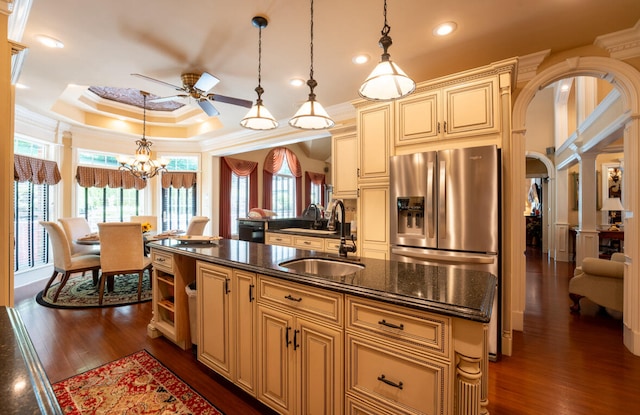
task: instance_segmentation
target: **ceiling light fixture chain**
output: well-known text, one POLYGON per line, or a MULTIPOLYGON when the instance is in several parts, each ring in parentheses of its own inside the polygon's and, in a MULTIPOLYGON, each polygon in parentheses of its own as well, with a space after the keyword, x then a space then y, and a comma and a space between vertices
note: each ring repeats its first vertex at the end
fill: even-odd
POLYGON ((379 46, 384 49, 380 61, 363 83, 358 91, 360 96, 366 99, 384 101, 401 98, 411 93, 415 90, 415 82, 391 60, 387 49, 392 45, 392 40, 389 35, 391 28, 388 23, 387 16, 387 1, 384 0, 384 25, 381 31, 382 36, 379 40, 379 46))
POLYGON ((151 152, 150 148, 153 143, 146 139, 146 103, 149 93, 141 90, 140 93, 143 97, 143 115, 142 138, 136 141, 137 147, 134 158, 124 157, 118 157, 118 161, 122 165, 118 168, 123 171, 128 171, 135 176, 144 180, 151 178, 162 172, 167 171, 166 167, 168 160, 162 158, 158 160, 151 159, 151 152))
POLYGON ((307 101, 303 104, 293 117, 289 120, 289 124, 293 127, 303 129, 314 130, 330 128, 336 125, 320 103, 316 101, 316 95, 314 91, 318 84, 314 78, 314 68, 313 64, 314 58, 314 0, 310 0, 310 72, 309 79, 306 83, 310 90, 307 101))
POLYGON ((268 20, 262 16, 256 16, 252 18, 252 25, 259 29, 258 48, 258 85, 255 89, 257 96, 256 102, 251 108, 245 117, 240 122, 241 126, 249 129, 258 130, 267 130, 276 128, 278 123, 273 116, 263 104, 262 97, 264 90, 261 84, 261 76, 262 36, 262 29, 268 26, 268 20))

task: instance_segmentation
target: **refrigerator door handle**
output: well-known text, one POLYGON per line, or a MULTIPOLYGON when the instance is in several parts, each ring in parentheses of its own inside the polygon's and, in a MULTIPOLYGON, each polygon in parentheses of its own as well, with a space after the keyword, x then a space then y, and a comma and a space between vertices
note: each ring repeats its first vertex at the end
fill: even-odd
POLYGON ((496 255, 488 254, 480 254, 458 253, 450 255, 445 255, 441 252, 431 252, 418 249, 395 247, 391 249, 391 253, 397 255, 436 262, 458 263, 475 264, 493 264, 496 260, 496 255))
POLYGON ((446 198, 447 194, 446 189, 446 164, 445 160, 440 160, 439 165, 439 173, 438 204, 438 239, 447 239, 447 231, 446 227, 447 221, 447 203, 446 198))
POLYGON ((434 177, 435 173, 434 168, 434 164, 431 160, 429 163, 428 161, 427 184, 427 194, 426 209, 427 207, 426 217, 429 221, 426 223, 428 235, 427 233, 427 237, 431 239, 435 237, 435 230, 436 226, 435 221, 435 215, 436 213, 434 207, 435 203, 434 192, 434 177))

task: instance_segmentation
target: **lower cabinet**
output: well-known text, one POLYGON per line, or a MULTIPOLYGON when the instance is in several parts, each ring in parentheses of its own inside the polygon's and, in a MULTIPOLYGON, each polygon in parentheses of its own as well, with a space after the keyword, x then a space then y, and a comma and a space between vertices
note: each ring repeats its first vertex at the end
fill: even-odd
POLYGON ((344 402, 343 397, 344 368, 343 351, 344 346, 342 325, 329 323, 313 316, 319 310, 334 305, 341 324, 342 295, 315 290, 287 282, 276 282, 267 277, 259 276, 258 305, 258 399, 281 414, 342 414, 344 402), (279 298, 274 298, 275 293, 284 294, 279 298))
POLYGON ((198 306, 198 341, 197 354, 198 360, 221 375, 227 378, 254 396, 256 380, 255 327, 256 304, 255 299, 255 274, 199 261, 196 266, 198 306))

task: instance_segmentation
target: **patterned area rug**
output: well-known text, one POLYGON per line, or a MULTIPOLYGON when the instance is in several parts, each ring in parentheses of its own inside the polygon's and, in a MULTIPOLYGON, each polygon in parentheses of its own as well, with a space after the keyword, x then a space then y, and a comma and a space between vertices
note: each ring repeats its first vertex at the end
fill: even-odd
POLYGON ((73 415, 94 414, 182 414, 223 415, 220 411, 181 380, 147 352, 143 350, 139 352, 60 382, 53 385, 53 390, 64 413, 73 415))
MULTIPOLYGON (((54 283, 49 289, 45 298, 42 291, 36 295, 36 301, 41 305, 54 308, 82 308, 118 306, 137 303, 138 274, 133 274, 115 277, 114 288, 113 292, 109 291, 105 289, 102 306, 98 305, 99 299, 99 287, 93 285, 93 281, 91 273, 87 272, 85 276, 73 275, 65 285, 62 290, 56 302, 53 302, 53 297, 58 288, 59 283, 54 283)), ((145 271, 143 279, 143 288, 140 302, 151 300, 152 295, 149 272, 145 271)))

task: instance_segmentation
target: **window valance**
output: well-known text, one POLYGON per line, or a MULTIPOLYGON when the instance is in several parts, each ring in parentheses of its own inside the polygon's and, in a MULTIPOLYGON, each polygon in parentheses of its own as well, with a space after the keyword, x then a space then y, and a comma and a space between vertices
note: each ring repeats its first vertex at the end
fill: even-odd
POLYGON ((167 172, 162 174, 161 182, 163 188, 167 188, 171 187, 176 188, 189 188, 193 187, 196 183, 196 178, 197 176, 195 172, 167 172))
POLYGON ((20 182, 30 181, 35 184, 42 184, 55 185, 62 179, 56 162, 54 161, 44 160, 22 155, 14 155, 14 180, 20 182))
POLYGON ((275 148, 270 151, 265 158, 264 166, 264 170, 272 174, 278 172, 282 166, 285 157, 286 157, 289 167, 294 177, 298 178, 302 176, 302 171, 300 163, 294 152, 287 148, 279 147, 280 148, 275 148))
POLYGON ((83 187, 95 187, 102 188, 108 186, 111 188, 118 188, 129 189, 134 188, 140 190, 146 188, 146 181, 133 175, 133 174, 127 171, 83 166, 78 166, 76 177, 79 185, 83 187))
POLYGON ((234 173, 238 176, 249 176, 257 167, 259 163, 245 160, 231 158, 227 157, 222 157, 224 161, 231 170, 234 173))

